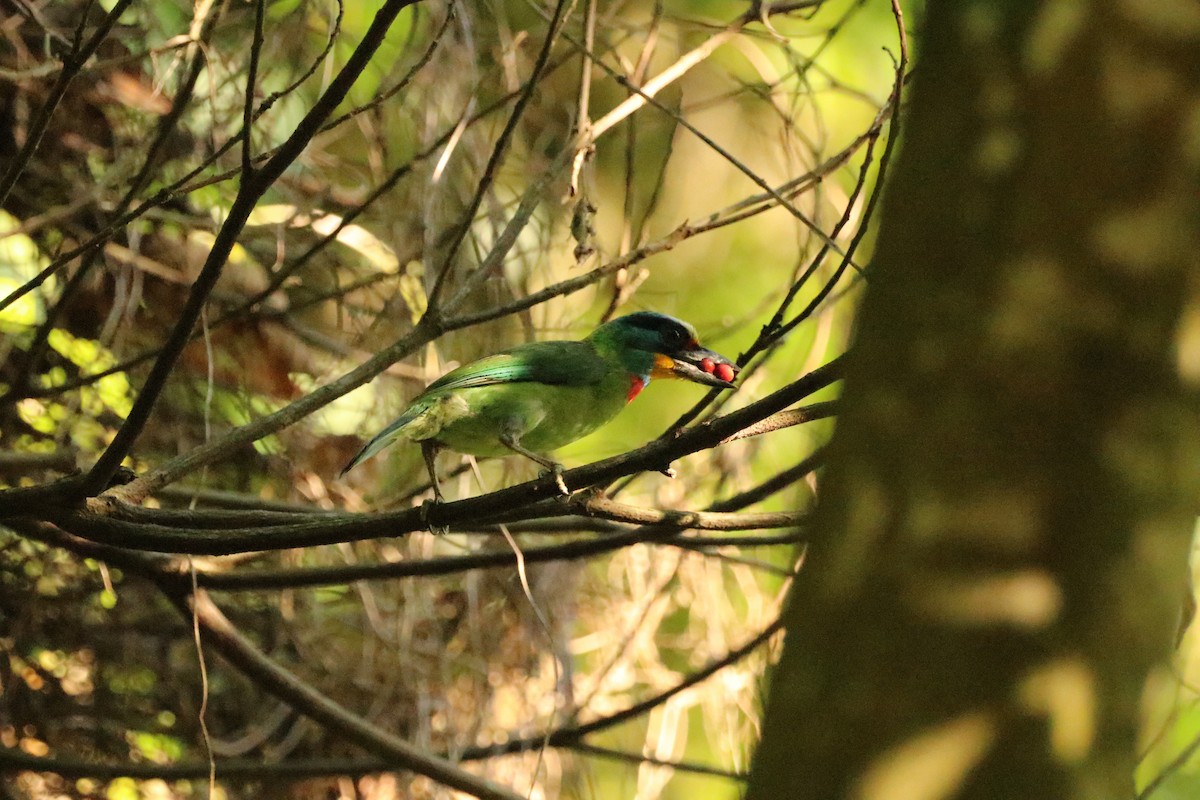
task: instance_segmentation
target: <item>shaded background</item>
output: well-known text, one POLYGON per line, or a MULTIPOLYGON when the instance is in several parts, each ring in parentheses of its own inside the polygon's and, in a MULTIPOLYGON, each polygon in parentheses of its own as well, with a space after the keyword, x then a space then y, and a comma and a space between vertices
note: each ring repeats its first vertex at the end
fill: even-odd
MULTIPOLYGON (((698 387, 655 383, 616 422, 558 454, 568 467, 623 453, 659 436, 699 400, 701 420, 765 397, 842 353, 870 250, 880 162, 889 146, 899 48, 896 18, 889 4, 832 0, 776 6, 768 17, 737 3, 569 4, 541 63, 553 6, 420 3, 404 11, 324 129, 257 203, 126 465, 142 476, 304 399, 398 342, 396 363, 369 384, 217 456, 178 469, 144 501, 149 508, 266 510, 304 515, 411 508, 426 495, 417 448, 397 447, 339 481, 340 466, 430 381, 453 366, 521 340, 581 337, 611 315, 649 308, 689 319, 706 345, 747 363, 738 391, 707 399, 698 387), (598 134, 577 171, 562 162, 595 124, 658 75, 671 77, 651 101, 598 134), (414 335, 439 282, 434 301, 465 323, 427 343, 414 335), (514 219, 520 229, 509 251, 500 246, 514 219)), ((217 603, 260 650, 357 715, 424 748, 450 756, 609 717, 621 722, 565 745, 479 760, 473 768, 530 797, 738 797, 758 730, 767 647, 741 648, 774 625, 806 531, 777 516, 778 529, 702 533, 709 541, 640 542, 595 559, 565 558, 529 568, 527 596, 513 567, 426 577, 214 594, 217 603)), ((0 171, 17 175, 0 212, 0 285, 5 293, 47 276, 0 311, 0 475, 10 486, 37 485, 96 460, 125 418, 233 206, 239 180, 246 85, 253 44, 255 4, 133 3, 58 97, 59 62, 102 26, 112 3, 6 1, 0 64, 0 171), (11 173, 48 103, 56 103, 36 152, 11 173)), ((0 745, 58 762, 59 773, 8 770, 13 791, 32 796, 203 796, 208 772, 200 700, 218 767, 217 790, 231 797, 442 797, 449 791, 410 773, 379 774, 359 746, 294 711, 210 652, 202 678, 191 628, 152 580, 44 543, 24 530, 2 538, 0 745), (232 777, 230 766, 283 762, 283 777, 232 777), (140 777, 105 778, 96 763, 146 766, 140 777), (188 779, 146 777, 167 764, 193 770, 188 779)), ((673 481, 649 471, 607 486, 618 501, 642 508, 780 513, 808 509, 830 422, 819 418, 680 458, 673 481)), ((249 153, 267 154, 291 134, 363 37, 376 9, 350 3, 266 2, 249 153)), ((194 561, 200 575, 424 560, 511 548, 490 519, 436 539, 426 533, 194 561)), ((522 548, 630 531, 633 520, 575 517, 513 521, 522 548)), ((480 463, 482 488, 456 457, 442 457, 450 497, 473 496, 535 477, 519 459, 480 463)), ((1160 687, 1173 719, 1145 762, 1148 777, 1200 733, 1193 703, 1175 687, 1160 687)), ((836 396, 828 387, 804 399, 810 405, 836 396)), ((902 4, 911 28, 921 5, 902 4)))

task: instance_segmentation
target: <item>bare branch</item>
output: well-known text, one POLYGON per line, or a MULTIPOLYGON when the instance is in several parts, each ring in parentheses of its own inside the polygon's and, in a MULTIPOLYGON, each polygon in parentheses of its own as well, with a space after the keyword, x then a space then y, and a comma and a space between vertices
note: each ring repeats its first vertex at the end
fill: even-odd
POLYGON ((257 171, 245 173, 239 191, 217 236, 207 259, 180 314, 180 319, 167 340, 128 416, 112 442, 89 473, 82 487, 85 493, 93 495, 103 490, 135 442, 186 343, 237 239, 257 201, 302 151, 324 121, 343 98, 378 48, 399 12, 417 0, 389 0, 382 7, 343 68, 271 159, 257 171))
MULTIPOLYGON (((36 151, 56 108, 61 101, 71 83, 105 39, 118 20, 131 4, 132 0, 117 0, 90 38, 84 43, 82 36, 87 14, 82 15, 70 53, 63 60, 63 65, 58 77, 47 98, 31 123, 23 146, 0 177, 0 206, 6 201, 13 187, 36 151)), ((0 310, 6 307, 10 300, 0 301, 0 310)))
MULTIPOLYGON (((432 525, 443 526, 468 521, 476 523, 558 495, 555 481, 539 479, 480 496, 437 505, 424 520, 420 508, 375 515, 365 515, 352 521, 326 520, 237 530, 178 529, 121 522, 108 516, 116 502, 113 497, 93 499, 90 512, 67 513, 56 520, 69 531, 103 542, 119 543, 125 547, 155 551, 215 555, 254 550, 269 550, 400 535, 432 525)), ((562 476, 569 486, 590 486, 638 471, 665 468, 672 460, 709 447, 749 425, 765 418, 840 378, 840 358, 778 391, 735 412, 690 429, 671 440, 657 440, 633 452, 566 471, 562 476)), ((2 501, 8 493, 0 493, 2 501)))
POLYGON ((520 796, 468 772, 444 759, 426 753, 396 736, 380 729, 358 715, 353 714, 265 655, 251 644, 208 597, 202 590, 198 595, 190 597, 171 596, 180 611, 190 618, 194 612, 205 641, 227 660, 259 685, 303 714, 335 730, 367 750, 401 767, 483 800, 520 800, 520 796))

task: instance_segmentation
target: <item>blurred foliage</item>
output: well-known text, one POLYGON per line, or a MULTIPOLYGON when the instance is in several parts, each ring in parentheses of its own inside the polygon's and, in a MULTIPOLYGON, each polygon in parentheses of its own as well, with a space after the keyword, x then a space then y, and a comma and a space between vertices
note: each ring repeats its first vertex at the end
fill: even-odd
MULTIPOLYGON (((862 230, 881 152, 875 151, 862 192, 855 193, 868 132, 894 83, 895 22, 887 3, 826 0, 748 26, 599 141, 571 197, 561 176, 549 185, 500 270, 477 272, 529 189, 574 139, 588 3, 575 4, 458 253, 445 292, 464 314, 491 310, 669 237, 684 224, 724 221, 570 294, 444 336, 367 385, 152 498, 150 505, 374 510, 420 503, 424 469, 415 448, 398 447, 342 481, 333 478, 366 435, 386 424, 425 384, 450 367, 520 340, 582 336, 607 315, 647 307, 692 320, 707 346, 733 355, 749 348, 820 248, 821 240, 745 175, 780 188, 846 150, 848 156, 789 199, 827 234, 845 212, 840 248, 862 230), (721 154, 686 128, 690 124, 722 146, 721 154)), ((333 114, 355 113, 319 135, 256 208, 209 301, 200 333, 178 364, 128 464, 139 473, 319 389, 413 329, 546 33, 547 7, 522 3, 452 6, 428 2, 404 12, 368 69, 333 114)), ((0 451, 47 456, 42 466, 4 468, 7 485, 27 484, 95 460, 120 426, 234 199, 254 4, 134 3, 62 100, 38 151, 0 212, 0 296, 14 290, 81 244, 98 243, 0 312, 0 451), (159 132, 195 61, 203 67, 178 124, 159 132), (135 183, 154 141, 160 143, 142 186, 135 183)), ((774 620, 797 554, 792 546, 689 549, 643 543, 588 562, 557 562, 530 568, 531 594, 550 624, 544 629, 512 570, 306 589, 220 594, 220 606, 261 649, 344 706, 434 752, 495 743, 626 709, 736 648, 774 620)), ((5 532, 0 537, 0 743, 29 753, 120 763, 203 763, 207 750, 199 725, 202 678, 190 627, 146 581, 5 532)), ((486 774, 533 797, 733 798, 738 781, 636 762, 641 755, 743 773, 755 738, 761 675, 770 653, 761 649, 654 709, 589 741, 633 755, 631 763, 557 750, 485 762, 486 774)), ((378 4, 282 0, 267 3, 251 151, 263 154, 286 139, 360 40, 378 4)), ((645 473, 620 488, 623 503, 700 510, 793 467, 828 437, 830 423, 817 422, 727 444, 677 463, 678 479, 645 473)), ((273 761, 362 755, 210 656, 205 719, 215 757, 273 761)), ((597 62, 635 84, 660 73, 746 12, 745 2, 682 0, 595 6, 597 62)), ((25 0, 4 29, 0 58, 0 155, 14 153, 50 92, 58 61, 86 9, 93 27, 112 2, 25 0)), ((834 285, 811 319, 765 351, 721 410, 736 409, 785 385, 844 350, 858 278, 829 256, 799 288, 786 319, 834 285)), ((497 536, 402 537, 210 561, 221 569, 336 566, 508 548, 497 536)), ((704 393, 697 387, 654 383, 619 420, 559 454, 569 466, 627 451, 659 435, 704 393)), ((425 778, 219 780, 215 797, 449 797, 425 778)), ((12 784, 29 797, 203 797, 206 780, 72 780, 26 771, 12 784)), ((597 120, 631 94, 599 66, 592 69, 589 120, 597 120)), ((805 509, 813 494, 803 478, 753 505, 754 512, 805 509)), ((1184 713, 1157 746, 1146 770, 1197 737, 1195 713, 1184 713)), ((503 459, 479 465, 487 490, 533 476, 527 464, 503 459)), ((447 484, 453 497, 480 493, 469 470, 447 484)), ((523 547, 575 534, 523 533, 523 547)))
MULTIPOLYGON (((827 233, 849 206, 841 248, 859 231, 879 160, 877 149, 862 193, 854 194, 866 133, 886 102, 894 79, 895 24, 888 4, 829 0, 751 24, 634 115, 599 139, 572 199, 562 178, 547 189, 502 268, 472 280, 529 187, 571 143, 578 114, 585 3, 575 4, 455 262, 445 296, 460 296, 461 314, 498 307, 715 217, 729 220, 586 287, 506 317, 449 333, 374 381, 154 498, 151 505, 256 504, 363 511, 419 502, 423 470, 416 448, 398 448, 342 482, 333 478, 367 433, 385 425, 424 384, 452 366, 519 340, 582 336, 607 314, 649 307, 693 321, 707 346, 735 355, 752 344, 822 242, 778 204, 736 220, 762 191, 745 173, 779 188, 849 147, 848 157, 790 200, 827 233), (590 230, 579 219, 580 201, 596 207, 590 230), (722 146, 728 158, 686 129, 685 121, 722 146)), ((319 135, 255 210, 209 302, 200 335, 184 353, 128 465, 141 472, 308 394, 413 329, 546 31, 547 7, 516 2, 453 6, 426 2, 406 12, 334 115, 356 114, 319 135)), ((7 295, 82 243, 99 242, 0 313, 0 450, 88 466, 113 438, 237 193, 242 111, 253 22, 253 3, 135 2, 61 101, 37 153, 0 212, 0 295, 7 295), (178 124, 159 134, 196 58, 203 67, 178 124), (161 144, 142 185, 135 184, 153 141, 161 144)), ((640 543, 600 560, 546 564, 530 570, 531 593, 551 625, 544 631, 511 569, 446 577, 220 595, 221 607, 260 648, 345 706, 435 752, 534 734, 553 724, 615 712, 669 688, 774 621, 796 554, 792 547, 687 549, 640 543)), ((121 763, 202 763, 201 677, 190 627, 146 582, 6 532, 0 536, 0 743, 29 753, 121 763)), ((362 37, 378 4, 282 0, 267 3, 251 151, 264 154, 287 138, 362 37)), ((756 734, 761 673, 770 653, 760 650, 639 718, 594 737, 594 745, 743 772, 756 734)), ((14 153, 49 94, 59 62, 85 11, 93 27, 113 2, 27 0, 14 7, 0 52, 0 154, 14 153)), ((744 13, 748 5, 720 0, 596 4, 595 58, 636 84, 658 74, 744 13)), ((273 760, 362 755, 210 656, 206 720, 216 757, 273 760)), ((486 762, 489 776, 539 797, 734 798, 738 781, 554 750, 486 762)), ((677 463, 678 479, 642 474, 621 491, 624 503, 698 510, 792 467, 829 436, 826 421, 734 442, 677 463)), ((726 411, 767 395, 844 349, 857 279, 830 257, 797 292, 792 315, 839 279, 812 319, 769 350, 765 368, 750 371, 726 411)), ((329 566, 508 548, 494 537, 417 535, 217 561, 223 568, 329 566)), ((570 465, 616 454, 653 439, 704 394, 698 387, 654 384, 619 420, 559 454, 570 465)), ((220 781, 216 797, 448 797, 423 778, 220 781)), ((73 780, 25 772, 13 784, 29 797, 203 797, 207 781, 73 780)), ((596 66, 588 117, 596 121, 631 93, 596 66)), ((807 508, 812 490, 803 479, 754 505, 756 512, 807 508)), ((479 465, 488 490, 533 475, 525 464, 502 460, 479 465)), ((32 483, 63 467, 45 466, 0 473, 7 485, 32 483)), ((458 497, 481 491, 468 471, 447 487, 458 497)), ((521 536, 526 546, 559 538, 542 532, 521 536)))

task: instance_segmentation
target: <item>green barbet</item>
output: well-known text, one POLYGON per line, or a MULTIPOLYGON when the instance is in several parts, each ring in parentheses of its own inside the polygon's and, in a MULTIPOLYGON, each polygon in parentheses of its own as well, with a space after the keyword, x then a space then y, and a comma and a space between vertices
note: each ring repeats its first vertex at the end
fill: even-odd
POLYGON ((343 470, 343 474, 400 438, 420 443, 437 502, 443 501, 433 460, 441 447, 476 456, 524 455, 551 471, 560 490, 567 494, 560 464, 543 454, 574 441, 606 424, 654 378, 676 378, 721 388, 733 388, 733 379, 739 368, 726 358, 699 345, 694 329, 683 321, 655 312, 637 312, 601 325, 583 341, 550 341, 521 345, 458 367, 431 384, 398 418, 368 442, 343 470))

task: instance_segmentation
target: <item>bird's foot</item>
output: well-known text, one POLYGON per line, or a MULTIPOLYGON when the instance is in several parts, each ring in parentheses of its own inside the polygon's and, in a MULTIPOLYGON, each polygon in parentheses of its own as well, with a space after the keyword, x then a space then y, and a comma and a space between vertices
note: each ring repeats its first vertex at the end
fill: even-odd
POLYGON ((445 501, 440 497, 432 499, 427 498, 423 501, 420 508, 420 519, 424 527, 432 534, 438 536, 446 535, 449 531, 449 526, 437 526, 430 523, 429 517, 431 509, 438 507, 445 501))
POLYGON ((567 496, 571 494, 564 480, 563 475, 564 469, 562 464, 555 462, 549 465, 549 470, 541 475, 544 477, 552 476, 554 483, 562 496, 567 496))
POLYGON ((658 472, 668 478, 673 479, 678 475, 672 466, 667 466, 658 470, 658 472))

